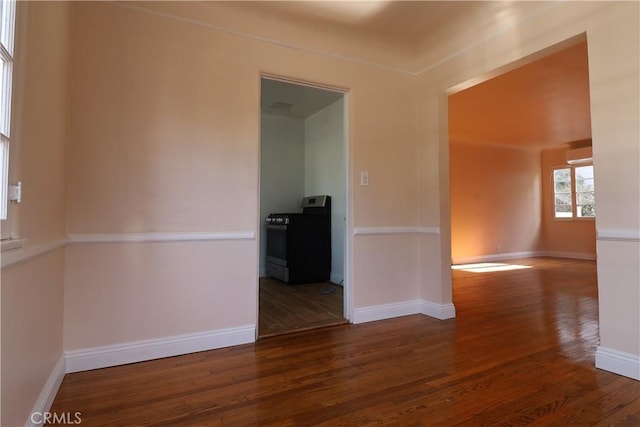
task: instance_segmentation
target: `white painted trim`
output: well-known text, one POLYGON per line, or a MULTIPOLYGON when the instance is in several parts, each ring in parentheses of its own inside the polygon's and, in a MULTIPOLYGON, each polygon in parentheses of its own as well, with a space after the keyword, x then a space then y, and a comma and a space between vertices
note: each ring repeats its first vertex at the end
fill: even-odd
POLYGON ((634 229, 602 229, 598 228, 596 232, 598 241, 619 241, 640 242, 640 230, 634 229))
POLYGON ((516 28, 525 23, 549 11, 563 3, 562 1, 553 1, 551 4, 532 14, 524 17, 514 22, 510 22, 494 32, 490 33, 478 38, 470 44, 445 57, 434 63, 424 67, 414 73, 414 75, 420 75, 437 67, 481 45, 486 43, 503 34, 512 28, 516 28))
POLYGON ((410 300, 408 301, 358 308, 354 309, 353 316, 353 323, 356 324, 388 319, 398 317, 417 314, 421 314, 442 320, 455 318, 455 308, 452 303, 446 304, 441 304, 423 300, 410 300))
POLYGON ((464 264, 486 262, 504 261, 508 260, 524 258, 530 258, 534 257, 545 256, 543 251, 527 251, 525 252, 505 253, 486 255, 475 256, 471 257, 455 258, 452 260, 452 264, 464 264))
POLYGON ((421 300, 411 300, 413 301, 408 301, 381 305, 358 308, 354 308, 353 313, 353 323, 356 324, 381 320, 421 313, 420 308, 421 304, 421 300))
POLYGON ((456 317, 455 307, 453 303, 444 304, 436 303, 424 300, 420 300, 420 310, 421 314, 441 320, 451 319, 456 317))
POLYGON ((353 233, 354 236, 363 235, 387 235, 410 234, 416 234, 439 235, 441 231, 436 227, 408 227, 360 227, 354 228, 353 233))
POLYGON ((254 342, 256 335, 256 325, 247 325, 246 326, 173 336, 164 338, 145 340, 91 348, 66 351, 66 372, 69 373, 114 366, 192 353, 254 342))
MULTIPOLYGON (((65 355, 61 355, 51 372, 41 391, 39 396, 30 413, 28 418, 25 423, 25 427, 43 426, 43 422, 35 423, 32 418, 31 415, 35 413, 41 413, 49 411, 65 375, 65 355)), ((38 420, 42 420, 42 416, 35 419, 38 420)))
POLYGON ((595 358, 595 364, 596 368, 611 372, 637 380, 640 380, 640 356, 615 350, 600 346, 596 349, 595 358))
POLYGON ((366 60, 305 47, 301 45, 297 45, 279 40, 260 36, 245 32, 231 29, 226 27, 172 14, 149 9, 139 6, 116 2, 110 2, 113 4, 141 12, 198 26, 233 35, 250 39, 286 48, 314 54, 319 56, 356 63, 389 71, 396 72, 408 75, 416 75, 416 73, 366 60))
POLYGON ((255 231, 239 231, 237 232, 164 232, 142 233, 112 233, 90 234, 70 234, 67 239, 62 239, 45 243, 30 245, 3 251, 0 256, 2 269, 26 262, 34 258, 69 244, 114 243, 149 242, 182 242, 205 241, 255 240, 256 236, 255 231))
POLYGON ((3 252, 23 248, 25 244, 25 239, 6 239, 1 241, 1 252, 3 252))
POLYGON ((530 15, 525 16, 515 22, 511 22, 495 31, 481 37, 461 49, 417 70, 402 69, 372 61, 365 60, 351 56, 343 55, 297 45, 280 40, 265 37, 194 19, 188 18, 170 13, 162 12, 135 5, 117 2, 112 0, 111 4, 145 13, 194 25, 233 35, 287 48, 317 55, 323 57, 345 61, 412 76, 418 76, 423 74, 503 34, 510 29, 515 28, 557 7, 563 1, 554 1, 548 6, 530 15))
POLYGON ((89 234, 72 234, 68 235, 68 244, 113 243, 150 242, 177 242, 200 241, 239 240, 255 240, 256 236, 254 231, 239 231, 237 232, 159 232, 137 233, 111 233, 89 234))
POLYGON ((563 258, 581 260, 596 260, 597 258, 596 254, 585 253, 573 252, 551 251, 541 251, 541 254, 537 256, 551 257, 556 258, 563 258))
POLYGON ((456 258, 452 260, 452 264, 456 265, 461 264, 488 262, 505 261, 524 258, 544 257, 563 258, 585 260, 596 260, 596 254, 572 252, 552 251, 528 251, 524 252, 507 253, 484 255, 472 257, 456 258))
POLYGON ((66 240, 58 240, 40 244, 27 245, 20 249, 15 249, 4 252, 0 255, 1 261, 1 268, 3 269, 23 263, 64 246, 66 244, 66 240))

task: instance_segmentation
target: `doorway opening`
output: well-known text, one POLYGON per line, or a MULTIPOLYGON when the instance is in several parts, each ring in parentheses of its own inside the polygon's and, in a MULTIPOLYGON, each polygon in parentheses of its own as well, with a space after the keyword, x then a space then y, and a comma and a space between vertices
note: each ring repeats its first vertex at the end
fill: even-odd
POLYGON ((544 257, 564 259, 591 260, 595 267, 596 251, 595 218, 596 214, 595 183, 591 151, 591 128, 587 42, 583 34, 491 74, 479 84, 472 82, 451 91, 448 97, 449 206, 451 263, 455 267, 454 278, 461 277, 461 265, 486 263, 529 264, 526 259, 544 257))
POLYGON ((258 327, 258 338, 346 323, 345 314, 347 291, 347 206, 346 94, 342 91, 263 76, 261 82, 260 217, 258 327))

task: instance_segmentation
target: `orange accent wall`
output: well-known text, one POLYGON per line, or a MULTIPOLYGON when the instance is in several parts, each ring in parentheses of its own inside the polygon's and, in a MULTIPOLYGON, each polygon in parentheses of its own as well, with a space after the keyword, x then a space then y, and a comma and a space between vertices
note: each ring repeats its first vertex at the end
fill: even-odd
MULTIPOLYGON (((544 150, 541 155, 542 169, 542 194, 543 200, 542 223, 542 238, 544 250, 552 254, 562 254, 595 259, 596 253, 596 243, 595 220, 591 219, 555 219, 553 211, 553 187, 552 170, 556 167, 566 167, 565 147, 561 148, 544 150)), ((597 213, 597 198, 596 200, 596 215, 597 213)))
POLYGON ((452 143, 450 149, 451 227, 452 262, 464 262, 481 257, 536 251, 540 250, 541 211, 540 188, 540 157, 537 151, 472 144, 452 143))

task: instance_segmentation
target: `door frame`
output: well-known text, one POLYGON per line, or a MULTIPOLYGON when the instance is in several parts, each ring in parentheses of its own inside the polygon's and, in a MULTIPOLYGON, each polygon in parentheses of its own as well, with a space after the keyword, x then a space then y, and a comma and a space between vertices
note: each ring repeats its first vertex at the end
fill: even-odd
POLYGON ((258 123, 259 135, 258 152, 257 230, 256 260, 257 264, 256 291, 256 321, 255 336, 257 341, 259 334, 259 283, 260 273, 259 269, 260 257, 260 246, 262 237, 262 227, 260 215, 261 199, 261 181, 260 177, 262 144, 261 127, 261 118, 262 110, 260 101, 262 94, 262 81, 265 79, 341 93, 343 101, 343 133, 344 167, 346 179, 344 183, 345 187, 346 211, 344 242, 343 269, 343 317, 351 324, 353 317, 353 241, 352 237, 353 231, 352 211, 353 207, 352 193, 351 154, 350 111, 351 110, 350 89, 348 88, 334 86, 267 72, 259 72, 258 123))

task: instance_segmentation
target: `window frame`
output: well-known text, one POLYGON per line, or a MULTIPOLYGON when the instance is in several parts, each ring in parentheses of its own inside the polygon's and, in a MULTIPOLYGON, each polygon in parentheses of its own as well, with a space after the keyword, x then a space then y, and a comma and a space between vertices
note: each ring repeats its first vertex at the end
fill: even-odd
POLYGON ((594 205, 596 205, 595 196, 595 170, 592 162, 582 162, 584 163, 571 164, 552 167, 550 176, 551 184, 551 213, 553 220, 562 221, 593 221, 596 219, 597 213, 592 216, 578 216, 578 194, 576 174, 576 169, 583 167, 591 167, 593 171, 594 188, 593 192, 594 196, 594 205), (567 194, 565 193, 556 193, 556 189, 555 172, 558 170, 562 170, 566 169, 570 169, 571 203, 571 217, 560 217, 556 215, 556 194, 567 194))
POLYGON ((7 230, 7 226, 9 198, 9 169, 11 138, 12 94, 14 80, 15 50, 16 0, 2 0, 0 8, 0 55, 2 71, 0 77, 1 90, 0 95, 0 150, 0 219, 3 223, 2 239, 9 238, 11 230, 7 230))

